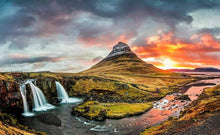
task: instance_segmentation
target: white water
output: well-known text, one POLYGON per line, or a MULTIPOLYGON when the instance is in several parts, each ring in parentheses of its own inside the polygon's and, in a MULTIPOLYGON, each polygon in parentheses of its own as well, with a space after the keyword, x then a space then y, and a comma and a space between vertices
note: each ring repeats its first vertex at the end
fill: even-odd
POLYGON ((30 84, 33 96, 34 106, 33 110, 36 111, 45 111, 49 109, 55 108, 54 106, 48 103, 42 91, 31 82, 28 83, 30 84))
POLYGON ((56 85, 58 98, 62 100, 61 103, 73 103, 81 101, 81 99, 75 98, 70 98, 67 93, 63 86, 59 83, 60 82, 55 81, 56 85))
POLYGON ((26 97, 26 88, 25 84, 21 84, 20 87, 20 92, 22 97, 23 103, 24 113, 21 115, 26 116, 28 117, 29 116, 34 116, 34 113, 31 113, 29 110, 29 109, 26 97))

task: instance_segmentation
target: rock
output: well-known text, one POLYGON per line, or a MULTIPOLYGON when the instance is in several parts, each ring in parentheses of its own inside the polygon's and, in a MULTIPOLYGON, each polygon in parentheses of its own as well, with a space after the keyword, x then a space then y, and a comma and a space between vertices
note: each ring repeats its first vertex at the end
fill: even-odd
POLYGON ((119 42, 118 44, 113 47, 113 49, 107 57, 108 58, 118 55, 129 53, 133 53, 130 49, 128 45, 122 42, 119 42))
POLYGON ((51 102, 53 105, 57 105, 63 100, 56 97, 52 97, 51 102))
POLYGON ((106 119, 106 114, 107 114, 106 110, 101 110, 98 115, 96 119, 98 121, 102 121, 106 119))
POLYGON ((126 84, 124 84, 122 85, 124 89, 129 89, 129 86, 126 84))
POLYGON ((160 93, 160 89, 158 88, 157 87, 155 92, 157 93, 160 93))
POLYGON ((80 116, 80 113, 79 112, 74 110, 74 107, 71 112, 72 115, 76 116, 80 116))
POLYGON ((125 89, 129 89, 129 86, 126 84, 115 83, 114 85, 121 88, 125 89))
POLYGON ((61 126, 61 120, 55 115, 51 113, 44 113, 42 114, 41 114, 37 116, 38 120, 42 122, 43 123, 50 125, 61 126))
POLYGON ((220 91, 214 91, 213 93, 216 95, 220 95, 220 91))
POLYGON ((86 106, 84 109, 86 114, 88 112, 89 112, 90 109, 91 108, 86 106))

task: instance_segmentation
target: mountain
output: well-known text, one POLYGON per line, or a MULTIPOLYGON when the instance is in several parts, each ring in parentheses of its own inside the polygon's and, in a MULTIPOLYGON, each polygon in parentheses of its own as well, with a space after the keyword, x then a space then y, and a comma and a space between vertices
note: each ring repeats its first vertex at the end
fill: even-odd
POLYGON ((211 67, 206 67, 208 68, 196 68, 192 71, 195 72, 220 72, 220 69, 215 68, 211 67))
POLYGON ((167 71, 180 72, 220 72, 220 69, 215 68, 211 67, 206 67, 208 68, 202 68, 188 69, 170 69, 167 71))
POLYGON ((129 74, 143 74, 160 72, 164 71, 156 67, 151 64, 149 64, 140 59, 135 53, 131 51, 130 47, 126 44, 122 42, 119 42, 118 44, 114 46, 112 50, 108 56, 95 65, 93 66, 89 69, 85 71, 82 72, 85 73, 110 73, 129 74))

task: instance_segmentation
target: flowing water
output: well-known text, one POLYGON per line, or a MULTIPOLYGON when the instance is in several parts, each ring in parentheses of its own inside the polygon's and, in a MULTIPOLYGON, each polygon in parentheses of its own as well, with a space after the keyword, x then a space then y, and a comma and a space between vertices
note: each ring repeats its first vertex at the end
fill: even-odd
MULTIPOLYGON (((37 116, 31 117, 24 117, 20 119, 21 124, 28 126, 36 130, 45 132, 52 135, 125 135, 130 134, 134 135, 138 134, 146 128, 150 126, 159 124, 164 121, 168 119, 170 116, 177 117, 179 116, 180 111, 184 109, 184 106, 188 105, 191 101, 186 101, 182 102, 174 99, 179 93, 174 94, 165 96, 165 97, 157 102, 154 102, 154 107, 149 111, 141 115, 115 120, 108 119, 103 122, 99 122, 91 121, 81 117, 76 117, 71 115, 71 110, 73 106, 77 106, 81 101, 70 104, 62 104, 54 109, 47 111, 50 113, 58 117, 61 121, 61 126, 48 125, 40 121, 37 116)), ((195 96, 191 99, 195 100, 205 87, 214 87, 212 86, 193 86, 185 93, 191 96, 195 96), (192 95, 193 92, 188 91, 196 91, 197 95, 192 95)), ((220 84, 220 79, 212 79, 210 80, 203 80, 194 83, 206 82, 220 84)), ((41 114, 45 112, 38 112, 41 114)))
POLYGON ((22 97, 23 103, 24 113, 21 115, 29 117, 27 116, 33 116, 34 114, 35 113, 31 113, 29 110, 28 103, 26 97, 26 88, 25 84, 20 84, 20 92, 22 97))
POLYGON ((58 98, 62 100, 61 103, 71 103, 80 102, 81 100, 77 98, 70 98, 67 93, 63 86, 59 83, 60 82, 55 81, 56 85, 58 98))
POLYGON ((55 108, 56 107, 48 103, 45 96, 42 91, 31 82, 29 82, 33 96, 34 106, 33 110, 36 111, 46 111, 46 110, 55 108))

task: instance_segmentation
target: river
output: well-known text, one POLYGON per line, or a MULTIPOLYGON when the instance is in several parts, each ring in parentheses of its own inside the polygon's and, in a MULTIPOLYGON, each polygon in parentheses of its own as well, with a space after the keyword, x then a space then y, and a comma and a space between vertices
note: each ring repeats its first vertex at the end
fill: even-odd
MULTIPOLYGON (((102 122, 91 121, 81 117, 76 117, 71 114, 71 110, 73 106, 77 106, 79 103, 66 104, 62 104, 54 109, 46 112, 50 113, 58 117, 61 121, 61 126, 48 125, 42 122, 38 119, 37 115, 33 117, 23 117, 19 119, 20 123, 24 125, 34 129, 38 131, 42 131, 52 135, 126 135, 130 134, 134 135, 138 134, 146 128, 153 125, 159 124, 164 121, 168 119, 170 116, 177 117, 179 116, 181 110, 187 105, 194 100, 198 99, 198 95, 202 93, 203 89, 209 87, 213 87, 213 85, 208 85, 204 86, 193 86, 188 89, 185 94, 189 95, 189 96, 192 101, 181 100, 175 100, 175 97, 181 93, 176 93, 166 96, 162 99, 154 103, 153 108, 147 112, 141 115, 120 119, 116 120, 108 119, 106 121, 102 122)), ((217 79, 201 80, 193 83, 211 83, 220 84, 220 78, 215 78, 217 79)), ((40 112, 39 114, 46 113, 44 112, 40 112)))

